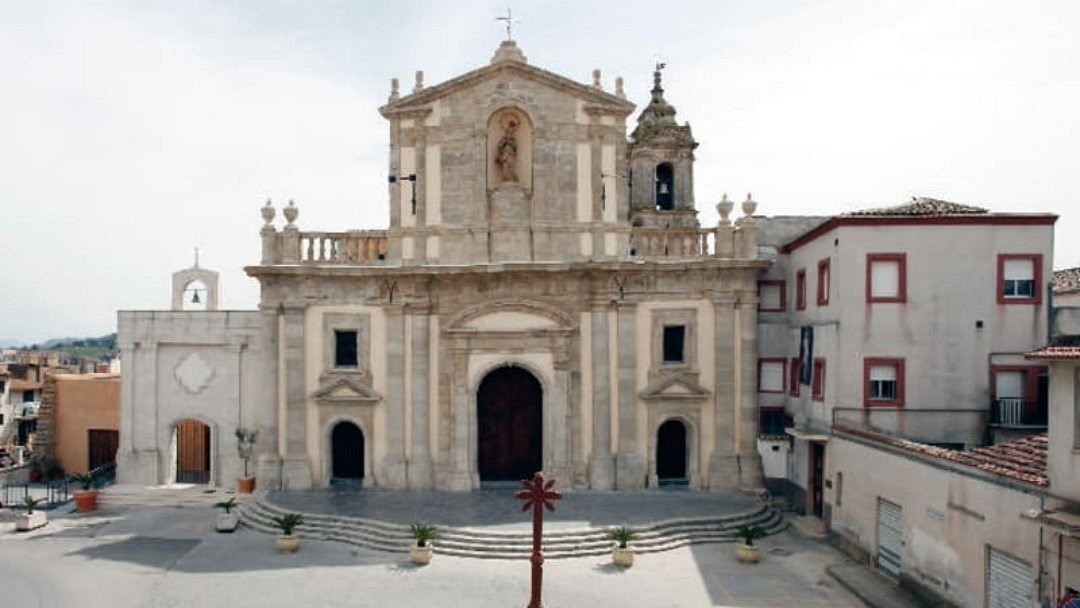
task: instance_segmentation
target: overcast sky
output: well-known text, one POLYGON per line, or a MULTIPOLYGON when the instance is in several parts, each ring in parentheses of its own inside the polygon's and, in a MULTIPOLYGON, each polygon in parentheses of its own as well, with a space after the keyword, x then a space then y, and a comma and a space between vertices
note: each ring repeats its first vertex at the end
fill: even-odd
MULTIPOLYGON (((301 229, 334 231, 387 226, 387 125, 377 112, 396 76, 407 93, 419 68, 429 86, 486 64, 505 33, 495 18, 509 7, 505 2, 212 1, 50 2, 0 0, 0 248, 4 270, 0 292, 0 338, 34 342, 54 337, 101 335, 115 330, 116 310, 169 308, 171 272, 191 265, 196 245, 203 265, 222 273, 223 309, 253 309, 259 288, 241 269, 259 260, 259 206, 269 197, 279 204, 296 199, 301 229)), ((695 171, 697 204, 704 225, 715 223, 714 204, 725 191, 738 201, 752 190, 762 215, 829 214, 930 196, 1006 211, 1057 213, 1055 268, 1080 265, 1078 137, 1080 130, 1080 3, 1075 0, 936 2, 850 0, 791 2, 621 0, 602 2, 528 0, 514 5, 515 37, 532 64, 587 83, 598 67, 609 91, 621 75, 629 98, 641 107, 647 100, 655 58, 666 61, 665 94, 700 142, 695 171)))

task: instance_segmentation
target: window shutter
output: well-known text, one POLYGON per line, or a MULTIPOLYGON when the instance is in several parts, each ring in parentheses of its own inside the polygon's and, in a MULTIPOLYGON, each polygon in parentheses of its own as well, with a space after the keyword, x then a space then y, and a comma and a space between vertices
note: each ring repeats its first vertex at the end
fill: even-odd
POLYGON ((897 381, 897 371, 895 366, 889 365, 875 365, 870 367, 870 381, 897 381))
POLYGON ((778 392, 784 390, 784 364, 775 362, 765 362, 761 364, 761 385, 760 390, 778 392))
POLYGON ((871 295, 874 297, 899 297, 899 263, 895 261, 873 261, 871 269, 871 295))
POLYGON ((1033 280, 1034 274, 1033 261, 1030 259, 1006 259, 1004 262, 1004 279, 1008 281, 1011 280, 1033 280))

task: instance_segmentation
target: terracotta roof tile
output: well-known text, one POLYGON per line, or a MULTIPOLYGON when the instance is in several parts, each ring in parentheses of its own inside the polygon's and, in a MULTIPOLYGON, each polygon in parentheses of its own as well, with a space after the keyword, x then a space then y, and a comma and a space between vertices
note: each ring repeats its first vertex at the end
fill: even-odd
POLYGON ((1029 436, 1010 442, 964 451, 956 451, 847 427, 837 427, 841 432, 867 438, 906 451, 953 462, 1011 479, 1047 488, 1049 484, 1047 469, 1047 438, 1046 434, 1029 436))
POLYGON ((1029 352, 1025 354, 1025 358, 1032 359, 1064 360, 1073 359, 1080 359, 1080 346, 1047 346, 1040 349, 1029 352))
POLYGON ((1080 267, 1076 267, 1054 271, 1052 277, 1052 284, 1055 293, 1062 293, 1076 291, 1080 290, 1080 267))
POLYGON ((843 215, 854 216, 931 216, 954 215, 988 214, 989 210, 979 207, 960 204, 942 200, 924 197, 917 198, 913 197, 912 202, 890 207, 869 209, 852 212, 843 215))

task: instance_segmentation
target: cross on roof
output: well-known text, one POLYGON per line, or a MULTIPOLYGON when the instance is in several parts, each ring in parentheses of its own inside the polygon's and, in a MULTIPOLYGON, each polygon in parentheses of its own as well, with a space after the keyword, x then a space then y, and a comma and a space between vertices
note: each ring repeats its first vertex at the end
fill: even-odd
POLYGON ((507 40, 512 40, 512 25, 515 23, 520 23, 520 20, 513 19, 511 10, 509 7, 507 10, 507 15, 504 17, 496 17, 495 20, 504 21, 507 33, 507 40))

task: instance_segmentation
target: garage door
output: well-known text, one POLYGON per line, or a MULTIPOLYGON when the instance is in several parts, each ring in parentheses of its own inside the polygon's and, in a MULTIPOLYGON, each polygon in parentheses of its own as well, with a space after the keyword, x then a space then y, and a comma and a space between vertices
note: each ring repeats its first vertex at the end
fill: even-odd
POLYGON ((878 498, 878 540, 877 563, 879 570, 894 580, 899 581, 901 572, 902 539, 903 529, 901 506, 884 499, 878 498))
POLYGON ((1032 577, 1031 566, 1026 562, 1006 553, 990 547, 988 551, 987 564, 987 608, 1029 608, 1034 605, 1032 597, 1032 577))

